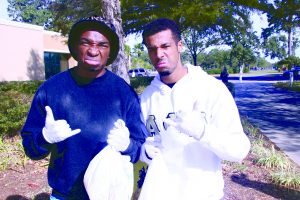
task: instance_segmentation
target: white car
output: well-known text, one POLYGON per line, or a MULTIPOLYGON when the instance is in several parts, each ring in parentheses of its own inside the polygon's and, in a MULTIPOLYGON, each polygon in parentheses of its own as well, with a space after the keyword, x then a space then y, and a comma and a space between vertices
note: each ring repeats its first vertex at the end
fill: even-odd
POLYGON ((143 76, 149 76, 149 73, 146 69, 142 68, 137 68, 133 69, 130 69, 128 72, 128 73, 130 77, 143 76))

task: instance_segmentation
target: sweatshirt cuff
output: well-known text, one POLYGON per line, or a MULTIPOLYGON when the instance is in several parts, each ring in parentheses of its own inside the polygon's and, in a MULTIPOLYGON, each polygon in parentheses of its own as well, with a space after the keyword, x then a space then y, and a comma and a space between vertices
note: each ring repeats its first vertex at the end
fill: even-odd
POLYGON ((38 134, 36 139, 37 145, 37 146, 41 147, 42 150, 47 151, 49 149, 50 149, 51 144, 46 141, 42 133, 41 133, 39 134, 38 134))
POLYGON ((207 124, 205 126, 205 130, 199 141, 204 142, 202 143, 211 144, 209 143, 215 139, 215 133, 217 132, 215 128, 207 124))

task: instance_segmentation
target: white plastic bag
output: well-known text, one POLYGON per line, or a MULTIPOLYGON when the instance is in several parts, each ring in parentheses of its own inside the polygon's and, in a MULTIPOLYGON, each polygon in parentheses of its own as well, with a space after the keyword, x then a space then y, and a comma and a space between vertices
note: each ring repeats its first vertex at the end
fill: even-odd
POLYGON ((177 131, 176 129, 169 127, 166 132, 161 133, 161 142, 162 146, 160 154, 154 157, 148 168, 146 176, 140 193, 139 200, 209 200, 221 199, 223 194, 223 184, 222 171, 216 163, 219 161, 215 154, 195 139, 177 131))
POLYGON ((84 185, 89 196, 90 200, 130 200, 133 192, 134 177, 133 172, 133 165, 130 161, 130 157, 122 155, 118 152, 108 145, 93 158, 88 167, 85 173, 84 178, 84 185))
POLYGON ((184 200, 180 192, 184 186, 185 174, 181 172, 183 172, 184 165, 183 158, 183 154, 184 146, 191 141, 191 138, 185 135, 180 133, 174 128, 170 127, 165 133, 161 133, 161 139, 162 145, 161 154, 155 157, 152 161, 148 168, 146 176, 139 196, 139 200, 165 200, 169 199, 176 200, 184 200))
POLYGON ((169 175, 167 167, 161 155, 157 155, 152 161, 148 168, 147 172, 141 191, 139 195, 139 200, 164 200, 173 199, 166 195, 170 192, 166 192, 169 180, 169 175))

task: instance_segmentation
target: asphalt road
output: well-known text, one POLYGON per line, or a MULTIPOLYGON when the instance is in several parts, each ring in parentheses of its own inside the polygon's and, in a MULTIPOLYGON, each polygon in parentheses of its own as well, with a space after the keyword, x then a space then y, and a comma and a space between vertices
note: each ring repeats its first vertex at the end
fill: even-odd
POLYGON ((269 138, 295 162, 300 166, 300 93, 288 91, 283 89, 279 89, 274 87, 271 82, 257 82, 243 81, 242 83, 236 82, 235 85, 235 99, 241 116, 248 116, 249 121, 259 127, 263 134, 264 134, 269 138))

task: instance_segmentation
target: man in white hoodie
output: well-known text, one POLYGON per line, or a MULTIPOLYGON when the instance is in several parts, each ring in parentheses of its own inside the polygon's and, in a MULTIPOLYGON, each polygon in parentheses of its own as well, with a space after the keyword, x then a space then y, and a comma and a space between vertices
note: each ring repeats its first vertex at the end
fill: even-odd
MULTIPOLYGON (((250 148, 250 141, 243 131, 237 107, 231 94, 222 82, 209 75, 198 66, 182 65, 180 54, 183 46, 179 29, 176 23, 168 19, 162 18, 153 21, 145 26, 143 33, 143 43, 147 48, 150 59, 158 74, 141 95, 141 108, 144 121, 150 134, 143 146, 140 159, 149 165, 149 171, 156 158, 161 157, 168 171, 173 178, 169 183, 173 184, 172 197, 181 200, 206 199, 222 199, 224 185, 221 162, 223 160, 239 162, 246 157, 250 148), (180 188, 176 187, 180 184, 180 188)), ((143 185, 141 199, 150 199, 155 200, 171 197, 166 194, 152 195, 154 192, 144 191, 150 188, 143 185)), ((155 173, 147 173, 145 181, 152 180, 150 176, 155 177, 155 173)), ((159 192, 172 193, 167 189, 163 189, 159 192)))

